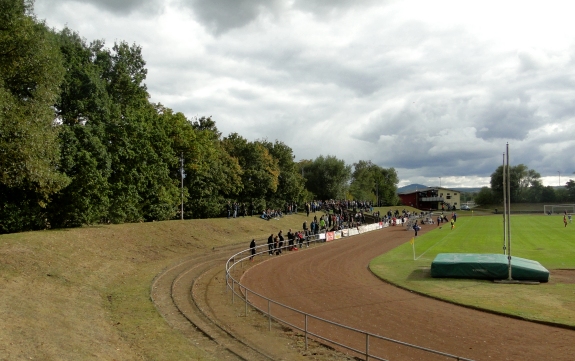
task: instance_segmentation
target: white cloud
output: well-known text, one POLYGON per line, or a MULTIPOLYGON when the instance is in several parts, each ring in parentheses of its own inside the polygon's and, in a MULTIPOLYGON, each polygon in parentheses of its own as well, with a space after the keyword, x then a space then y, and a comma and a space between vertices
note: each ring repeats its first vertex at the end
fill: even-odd
POLYGON ((320 155, 333 154, 351 164, 361 159, 397 169, 402 182, 432 183, 441 176, 446 186, 488 185, 490 175, 500 163, 506 141, 511 145, 512 164, 523 163, 541 173, 550 185, 558 170, 570 175, 575 169, 575 104, 574 23, 570 18, 573 6, 562 1, 539 3, 520 1, 375 1, 359 2, 348 0, 327 2, 316 0, 216 0, 208 2, 196 0, 100 1, 38 1, 35 6, 38 16, 57 28, 67 25, 89 40, 106 39, 108 44, 122 40, 141 45, 149 69, 147 83, 152 99, 189 116, 211 115, 224 135, 235 131, 250 139, 280 139, 293 148, 298 159, 312 159, 320 155))

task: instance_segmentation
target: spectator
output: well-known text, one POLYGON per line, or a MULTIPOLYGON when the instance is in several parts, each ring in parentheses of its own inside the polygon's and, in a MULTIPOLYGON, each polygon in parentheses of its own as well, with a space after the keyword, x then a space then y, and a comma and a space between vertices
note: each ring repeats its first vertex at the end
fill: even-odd
POLYGON ((268 252, 270 256, 273 255, 274 251, 274 241, 273 232, 268 238, 268 252))
POLYGON ((256 254, 256 244, 255 239, 252 239, 251 243, 250 241, 250 253, 251 251, 250 261, 253 262, 255 254, 256 254))

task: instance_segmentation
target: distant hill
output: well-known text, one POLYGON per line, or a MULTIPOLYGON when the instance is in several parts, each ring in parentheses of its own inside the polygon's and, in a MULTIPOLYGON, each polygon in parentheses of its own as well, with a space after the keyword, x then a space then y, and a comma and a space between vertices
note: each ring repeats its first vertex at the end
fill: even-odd
POLYGON ((463 193, 476 193, 480 191, 482 187, 471 187, 467 188, 449 188, 455 190, 456 190, 463 193))
MULTIPOLYGON (((428 186, 421 184, 412 184, 405 186, 397 189, 397 193, 400 193, 411 192, 419 190, 428 188, 428 186)), ((470 193, 479 192, 481 189, 481 187, 446 187, 446 188, 458 191, 464 193, 470 193)))
POLYGON ((411 192, 414 191, 428 188, 428 186, 421 184, 411 184, 406 186, 405 186, 397 189, 397 193, 411 192))

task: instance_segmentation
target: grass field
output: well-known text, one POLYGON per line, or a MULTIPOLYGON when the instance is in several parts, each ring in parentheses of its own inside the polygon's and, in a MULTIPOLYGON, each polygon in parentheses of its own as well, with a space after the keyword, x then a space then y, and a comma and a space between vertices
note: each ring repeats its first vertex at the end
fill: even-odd
POLYGON ((196 347, 187 339, 169 326, 159 314, 150 299, 150 286, 154 278, 162 269, 191 254, 209 252, 215 247, 241 243, 247 248, 252 237, 260 240, 282 229, 286 232, 290 227, 299 229, 305 218, 302 213, 266 222, 258 218, 215 219, 155 222, 137 224, 103 225, 89 227, 0 235, 0 360, 215 360, 210 352, 196 347))
POLYGON ((469 213, 457 212, 464 215, 457 218, 455 230, 450 230, 450 225, 444 223, 441 229, 435 225, 423 226, 433 230, 415 239, 415 260, 412 246, 409 242, 373 260, 370 265, 370 269, 381 278, 398 285, 421 293, 456 303, 507 314, 527 319, 562 324, 575 328, 575 224, 563 225, 562 216, 525 215, 511 216, 511 226, 512 256, 520 257, 538 261, 551 272, 550 282, 537 285, 504 285, 482 280, 448 279, 432 279, 429 270, 434 257, 439 253, 503 253, 503 219, 502 215, 484 216, 473 216, 469 213))

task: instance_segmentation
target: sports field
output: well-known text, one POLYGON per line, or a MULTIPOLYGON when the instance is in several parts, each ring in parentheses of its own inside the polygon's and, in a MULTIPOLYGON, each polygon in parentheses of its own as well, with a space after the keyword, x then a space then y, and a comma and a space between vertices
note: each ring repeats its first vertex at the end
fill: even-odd
POLYGON ((435 279, 430 276, 430 264, 438 253, 503 253, 503 219, 502 215, 484 216, 468 216, 458 217, 455 228, 451 231, 449 223, 443 223, 441 228, 436 225, 423 225, 424 234, 415 239, 414 246, 409 242, 371 261, 370 268, 376 275, 390 282, 417 292, 453 302, 533 320, 555 323, 575 327, 575 224, 569 224, 564 228, 563 216, 525 215, 511 216, 511 255, 538 261, 550 271, 550 282, 537 285, 504 285, 482 280, 450 279, 435 279))

